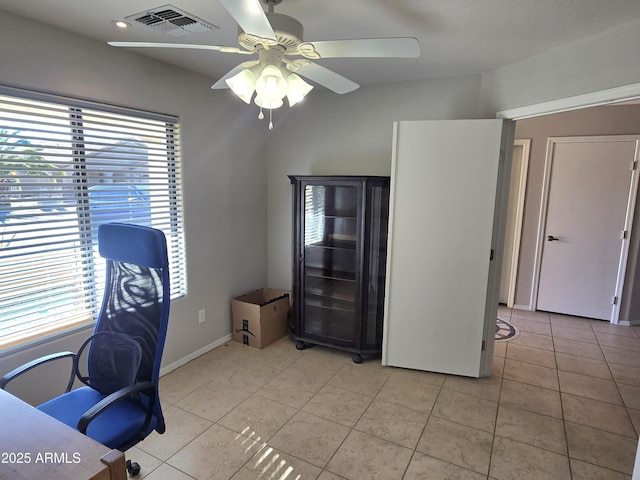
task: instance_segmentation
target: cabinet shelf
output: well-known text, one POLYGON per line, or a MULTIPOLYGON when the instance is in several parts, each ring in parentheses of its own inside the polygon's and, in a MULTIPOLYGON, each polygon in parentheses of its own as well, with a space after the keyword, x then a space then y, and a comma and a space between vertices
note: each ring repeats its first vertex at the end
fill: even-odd
POLYGON ((345 250, 352 251, 356 250, 357 246, 355 240, 330 240, 323 242, 314 243, 305 245, 305 249, 313 248, 328 249, 345 250))
POLYGON ((346 312, 353 312, 355 307, 355 299, 341 299, 334 297, 322 296, 306 294, 305 297, 305 303, 308 308, 309 306, 323 309, 346 312))
POLYGON ((290 330, 298 348, 304 348, 308 344, 317 344, 354 352, 354 361, 362 361, 362 355, 377 355, 381 352, 389 190, 389 177, 323 176, 290 176, 294 189, 294 298, 290 326, 290 330))
MULTIPOLYGON (((310 290, 305 290, 306 298, 314 297, 318 299, 318 304, 314 306, 326 308, 331 308, 340 310, 344 310, 344 308, 341 308, 338 303, 335 305, 329 305, 333 302, 350 302, 352 304, 357 300, 353 297, 342 296, 338 294, 328 295, 324 295, 316 291, 310 290)), ((351 307, 346 309, 351 311, 353 307, 351 307)), ((313 301, 309 301, 308 304, 313 304, 313 301)))
MULTIPOLYGON (((311 305, 307 308, 308 314, 303 321, 305 331, 310 336, 320 336, 324 342, 336 343, 339 344, 341 339, 353 336, 353 324, 351 312, 343 311, 337 311, 319 308, 315 306, 311 305)), ((305 342, 310 340, 305 337, 305 342)))
POLYGON ((337 281, 344 282, 355 282, 355 271, 328 271, 327 269, 319 268, 314 268, 306 267, 305 270, 305 276, 337 281))

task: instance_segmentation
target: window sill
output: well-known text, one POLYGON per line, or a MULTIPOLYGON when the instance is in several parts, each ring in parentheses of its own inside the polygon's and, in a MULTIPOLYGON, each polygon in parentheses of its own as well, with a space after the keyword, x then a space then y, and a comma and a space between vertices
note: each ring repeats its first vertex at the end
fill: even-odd
POLYGON ((74 324, 61 326, 55 329, 50 329, 45 332, 22 336, 0 344, 0 359, 6 356, 57 340, 61 339, 84 330, 92 330, 95 325, 95 320, 87 320, 89 321, 75 322, 74 324))

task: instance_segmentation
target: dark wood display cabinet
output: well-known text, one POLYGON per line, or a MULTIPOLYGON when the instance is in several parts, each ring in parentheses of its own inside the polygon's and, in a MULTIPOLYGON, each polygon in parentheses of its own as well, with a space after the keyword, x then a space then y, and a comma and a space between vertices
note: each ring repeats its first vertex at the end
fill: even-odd
POLYGON ((376 356, 381 353, 385 284, 386 253, 389 201, 390 177, 356 176, 290 176, 294 192, 293 200, 294 222, 293 300, 290 330, 299 350, 315 344, 327 346, 352 352, 354 363, 361 363, 364 356, 376 356))

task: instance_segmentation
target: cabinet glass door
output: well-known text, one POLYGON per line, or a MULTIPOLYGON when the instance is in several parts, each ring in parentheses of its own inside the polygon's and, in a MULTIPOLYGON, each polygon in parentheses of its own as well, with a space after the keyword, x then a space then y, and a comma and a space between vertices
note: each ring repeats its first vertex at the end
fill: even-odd
POLYGON ((304 256, 303 271, 305 322, 304 329, 307 334, 331 338, 351 343, 353 339, 356 316, 356 281, 358 220, 357 216, 358 198, 358 188, 354 186, 308 185, 304 187, 304 256))
POLYGON ((370 345, 375 345, 382 336, 382 324, 380 320, 384 313, 384 304, 386 257, 387 221, 388 217, 389 185, 375 185, 371 187, 369 198, 369 228, 366 240, 368 244, 367 293, 366 326, 365 330, 366 334, 364 341, 370 345))

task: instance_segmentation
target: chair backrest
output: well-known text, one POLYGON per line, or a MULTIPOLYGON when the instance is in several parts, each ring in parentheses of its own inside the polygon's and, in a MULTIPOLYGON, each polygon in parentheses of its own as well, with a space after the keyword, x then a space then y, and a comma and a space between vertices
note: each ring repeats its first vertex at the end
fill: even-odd
MULTIPOLYGON (((111 223, 100 225, 98 233, 99 254, 106 259, 106 276, 104 296, 94 334, 105 332, 125 335, 136 340, 141 349, 141 358, 132 350, 127 354, 102 355, 106 342, 117 349, 127 350, 126 342, 118 339, 117 335, 98 336, 89 348, 87 363, 89 381, 93 388, 108 394, 117 385, 131 383, 131 369, 137 367, 136 382, 151 381, 155 384, 154 414, 157 419, 157 429, 161 434, 164 430, 164 421, 158 395, 159 370, 168 326, 170 299, 169 267, 166 239, 162 231, 148 227, 127 224, 111 223)), ((142 394, 138 400, 146 407, 150 398, 142 394)))

